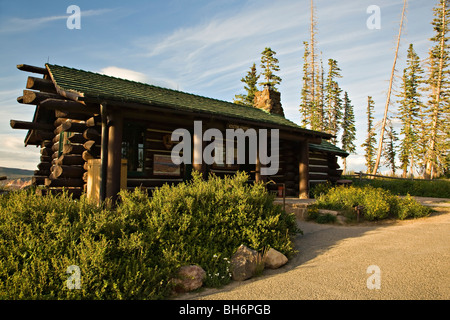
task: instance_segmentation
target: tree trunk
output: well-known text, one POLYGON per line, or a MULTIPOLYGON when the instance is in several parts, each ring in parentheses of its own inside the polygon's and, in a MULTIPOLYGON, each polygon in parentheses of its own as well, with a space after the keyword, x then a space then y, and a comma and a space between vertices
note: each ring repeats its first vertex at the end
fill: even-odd
POLYGON ((442 1, 442 34, 440 44, 440 51, 439 64, 438 75, 434 107, 432 120, 431 135, 430 140, 428 157, 424 177, 427 179, 433 179, 433 176, 436 176, 436 148, 437 130, 438 132, 437 124, 439 115, 439 111, 441 99, 440 100, 442 81, 443 60, 444 48, 444 42, 446 30, 445 26, 446 22, 445 20, 446 10, 446 1, 442 1))
POLYGON ((314 46, 315 48, 314 37, 314 24, 315 26, 314 19, 314 15, 313 0, 311 0, 310 4, 311 8, 310 7, 311 12, 310 25, 310 43, 311 51, 310 49, 311 59, 311 99, 312 103, 315 103, 316 99, 315 98, 315 58, 314 53, 315 55, 314 46))
POLYGON ((402 30, 403 23, 407 0, 403 0, 403 6, 400 24, 395 54, 393 66, 391 72, 390 80, 385 107, 383 120, 382 122, 378 148, 376 161, 373 170, 372 174, 376 174, 379 166, 381 157, 384 138, 385 128, 387 120, 389 104, 390 104, 390 98, 392 87, 394 77, 396 62, 397 60, 400 41, 402 30))

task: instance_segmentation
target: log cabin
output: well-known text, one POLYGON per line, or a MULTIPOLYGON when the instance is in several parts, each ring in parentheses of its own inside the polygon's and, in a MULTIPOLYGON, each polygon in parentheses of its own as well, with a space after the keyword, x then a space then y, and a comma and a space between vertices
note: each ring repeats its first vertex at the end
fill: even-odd
MULTIPOLYGON (((338 157, 345 157, 349 154, 327 141, 332 138, 331 134, 306 129, 285 118, 280 99, 280 93, 267 86, 255 95, 254 107, 250 107, 170 89, 52 64, 46 64, 44 68, 22 64, 17 66, 19 70, 31 73, 21 96, 16 99, 20 103, 35 106, 33 121, 10 120, 11 128, 28 130, 25 139, 25 146, 32 145, 40 147, 41 158, 33 177, 33 184, 42 186, 49 192, 59 192, 64 188, 76 197, 87 189, 87 173, 90 161, 96 159, 100 166, 98 183, 100 201, 108 198, 115 199, 122 185, 129 189, 137 187, 153 189, 167 183, 174 184, 190 179, 192 170, 198 170, 207 178, 209 172, 221 176, 241 170, 249 173, 250 181, 272 181, 277 185, 282 185, 287 197, 307 198, 312 185, 328 181, 335 183, 340 177, 342 172, 339 168, 338 157), (203 132, 213 127, 225 133, 227 129, 278 129, 278 160, 276 173, 266 176, 261 174, 264 165, 257 159, 243 163, 217 163, 207 164, 200 160, 175 165, 170 156, 175 144, 171 137, 173 131, 181 127, 193 133, 195 122, 201 121, 203 132), (125 178, 122 172, 123 163, 127 164, 125 178)), ((204 141, 200 141, 200 148, 193 148, 192 159, 198 157, 205 147, 204 141)))

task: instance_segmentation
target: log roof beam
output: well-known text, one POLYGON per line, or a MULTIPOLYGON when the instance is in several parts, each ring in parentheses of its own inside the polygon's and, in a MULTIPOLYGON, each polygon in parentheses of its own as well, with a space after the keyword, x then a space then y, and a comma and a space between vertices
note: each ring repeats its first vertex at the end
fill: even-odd
POLYGON ((16 129, 35 130, 54 130, 54 126, 51 124, 32 122, 16 120, 10 120, 10 124, 11 128, 16 129))
POLYGON ((16 68, 22 71, 30 72, 44 75, 48 75, 49 74, 47 69, 45 68, 33 66, 25 64, 18 64, 16 68))
POLYGON ((37 90, 50 93, 57 93, 54 85, 52 81, 47 79, 38 78, 30 76, 29 76, 27 80, 26 88, 28 89, 37 90))

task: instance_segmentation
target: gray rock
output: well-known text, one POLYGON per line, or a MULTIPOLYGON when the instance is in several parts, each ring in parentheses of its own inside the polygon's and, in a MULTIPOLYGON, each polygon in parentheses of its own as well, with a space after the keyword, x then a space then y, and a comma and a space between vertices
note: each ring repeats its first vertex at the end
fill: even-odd
POLYGON ((280 267, 287 263, 288 260, 286 256, 280 252, 272 248, 270 248, 265 257, 265 267, 273 269, 279 268, 280 267))
POLYGON ((186 265, 188 266, 183 266, 178 270, 176 278, 171 279, 175 285, 174 289, 176 293, 188 292, 199 288, 203 285, 203 281, 206 277, 206 273, 200 266, 196 265, 186 265))
POLYGON ((251 278, 254 274, 257 268, 257 266, 260 261, 259 255, 256 251, 249 248, 244 245, 241 245, 231 259, 231 268, 232 276, 233 280, 242 281, 251 278))

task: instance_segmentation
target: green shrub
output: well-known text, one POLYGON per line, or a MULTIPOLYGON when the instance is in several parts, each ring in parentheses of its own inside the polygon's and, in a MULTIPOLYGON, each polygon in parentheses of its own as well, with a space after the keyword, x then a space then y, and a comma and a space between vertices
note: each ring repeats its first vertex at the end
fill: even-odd
POLYGON ((428 207, 423 206, 409 196, 402 198, 394 195, 389 191, 379 188, 375 188, 369 185, 361 187, 354 186, 348 187, 341 186, 330 189, 328 193, 319 196, 316 203, 319 208, 325 208, 330 209, 351 211, 356 206, 362 206, 364 218, 368 220, 377 220, 391 217, 401 219, 422 217, 428 215, 431 211, 428 207))
POLYGON ((314 198, 318 198, 321 194, 326 194, 333 186, 330 181, 326 181, 328 182, 316 184, 312 187, 310 192, 312 197, 314 198))
POLYGON ((336 222, 337 218, 336 216, 328 213, 326 214, 322 214, 317 216, 316 221, 317 223, 321 224, 332 223, 336 222))
POLYGON ((311 221, 311 220, 315 221, 319 215, 319 209, 317 205, 316 204, 312 204, 307 207, 306 218, 307 221, 311 221))
POLYGON ((397 205, 397 216, 399 219, 416 218, 423 217, 428 215, 432 212, 428 207, 424 206, 419 203, 408 194, 408 195, 403 198, 399 198, 399 201, 397 205))
POLYGON ((314 221, 321 224, 331 223, 335 223, 337 221, 337 217, 335 215, 328 213, 323 214, 319 213, 319 208, 317 204, 312 204, 308 206, 307 211, 306 220, 309 221, 314 221))
POLYGON ((155 214, 150 218, 150 228, 154 229, 159 239, 164 239, 163 246, 170 249, 184 263, 196 263, 203 267, 207 274, 217 275, 225 280, 217 282, 225 283, 229 280, 228 263, 222 258, 230 258, 234 251, 239 245, 243 244, 256 250, 261 250, 267 247, 272 247, 289 256, 293 253, 293 246, 289 235, 297 231, 296 227, 295 216, 284 212, 280 206, 273 203, 274 196, 268 194, 263 184, 248 185, 248 174, 240 173, 233 177, 226 177, 222 179, 211 175, 207 181, 203 180, 199 174, 194 173, 193 178, 189 183, 181 184, 171 187, 166 185, 154 192, 152 200, 149 204, 149 211, 155 214), (221 255, 222 266, 218 265, 214 255, 221 255))
POLYGON ((213 176, 207 181, 203 181, 195 172, 192 181, 174 186, 165 185, 153 193, 153 198, 149 198, 146 193, 137 189, 133 192, 121 192, 121 201, 115 209, 93 205, 83 197, 79 200, 74 200, 66 194, 55 196, 38 196, 32 192, 13 192, 0 197, 0 299, 161 299, 169 296, 172 288, 169 281, 182 264, 197 264, 203 267, 207 273, 206 285, 218 286, 230 281, 229 260, 234 250, 242 243, 257 250, 272 247, 288 255, 294 252, 290 236, 296 229, 295 216, 285 213, 279 205, 273 204, 273 199, 261 184, 247 185, 248 176, 241 173, 232 178, 220 179, 213 176), (69 276, 66 272, 69 265, 79 265, 81 273, 81 290, 69 290, 65 284, 69 276))
POLYGON ((446 198, 450 198, 450 181, 442 179, 430 181, 420 180, 405 180, 383 179, 375 179, 359 181, 359 179, 354 179, 352 183, 356 186, 361 186, 370 185, 376 188, 382 188, 391 192, 396 195, 401 195, 406 196, 408 193, 412 196, 431 197, 446 198))

